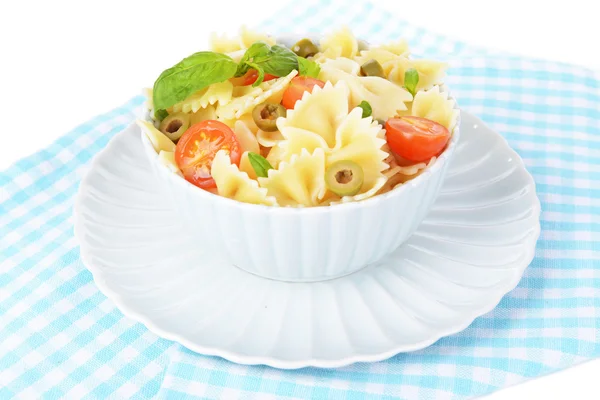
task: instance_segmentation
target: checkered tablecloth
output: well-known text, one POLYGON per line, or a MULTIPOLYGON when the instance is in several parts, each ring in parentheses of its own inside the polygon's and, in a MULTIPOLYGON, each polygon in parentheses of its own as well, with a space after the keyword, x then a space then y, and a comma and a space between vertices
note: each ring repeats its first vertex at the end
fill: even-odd
POLYGON ((117 398, 244 398, 248 399, 303 398, 332 399, 394 398, 409 399, 461 399, 479 395, 600 356, 600 79, 593 71, 569 65, 526 59, 473 47, 398 21, 397 17, 364 2, 348 8, 335 1, 320 2, 318 15, 311 11, 318 1, 293 2, 259 27, 267 32, 304 31, 316 32, 341 24, 349 25, 357 35, 375 42, 407 37, 415 54, 449 61, 452 65, 448 83, 463 109, 474 113, 507 138, 520 155, 535 178, 542 207, 542 231, 535 258, 518 287, 506 296, 494 311, 477 319, 468 329, 417 352, 399 355, 386 361, 331 370, 309 369, 282 371, 266 367, 237 365, 219 358, 197 355, 176 344, 158 337, 139 324, 129 320, 93 285, 92 276, 80 262, 78 245, 73 236, 72 210, 74 194, 91 158, 134 119, 134 110, 144 101, 139 97, 82 125, 37 154, 24 159, 0 174, 0 399, 117 398))

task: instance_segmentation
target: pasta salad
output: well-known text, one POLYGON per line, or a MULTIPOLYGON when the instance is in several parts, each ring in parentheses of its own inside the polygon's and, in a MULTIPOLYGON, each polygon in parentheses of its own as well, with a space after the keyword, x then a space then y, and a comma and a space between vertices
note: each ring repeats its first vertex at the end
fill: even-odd
POLYGON ((214 35, 211 39, 211 50, 195 53, 162 73, 147 94, 147 105, 151 119, 137 121, 152 143, 162 163, 197 187, 242 202, 274 206, 311 207, 363 200, 388 191, 417 176, 443 152, 457 123, 458 111, 453 100, 442 87, 447 66, 443 62, 410 58, 409 48, 405 40, 369 47, 359 41, 346 26, 326 35, 317 43, 305 37, 287 48, 270 36, 243 28, 235 39, 214 35))

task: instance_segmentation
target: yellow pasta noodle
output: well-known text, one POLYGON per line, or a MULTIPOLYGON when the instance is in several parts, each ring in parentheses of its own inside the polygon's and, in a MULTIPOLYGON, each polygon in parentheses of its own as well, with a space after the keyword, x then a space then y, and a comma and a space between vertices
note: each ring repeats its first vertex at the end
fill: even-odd
POLYGON ((455 102, 448 98, 448 92, 441 92, 439 86, 435 86, 427 91, 420 91, 416 93, 411 110, 411 115, 426 118, 434 121, 446 127, 451 132, 454 130, 458 116, 458 110, 454 108, 455 102))
POLYGON ((241 172, 235 164, 231 164, 230 156, 225 151, 221 150, 215 156, 212 163, 211 174, 216 183, 219 195, 239 201, 254 204, 260 204, 273 206, 278 204, 275 198, 267 195, 267 189, 260 188, 257 182, 249 177, 247 173, 241 172))
POLYGON ((192 114, 190 114, 190 125, 193 125, 199 122, 216 119, 216 115, 215 108, 213 105, 209 105, 205 108, 201 108, 196 112, 192 114))
POLYGON ((338 128, 336 134, 336 146, 327 157, 327 166, 339 161, 347 160, 352 161, 361 166, 364 174, 364 181, 361 189, 358 194, 351 197, 355 200, 368 198, 376 193, 381 187, 387 179, 382 172, 390 167, 383 161, 388 157, 388 153, 381 149, 386 143, 385 139, 380 137, 381 127, 369 117, 367 118, 362 118, 362 109, 356 107, 350 113, 342 122, 338 128))
POLYGON ((377 119, 386 119, 395 116, 398 110, 407 110, 406 103, 412 100, 412 96, 406 89, 383 78, 371 76, 364 77, 353 74, 352 71, 357 71, 361 68, 355 61, 345 58, 340 58, 335 60, 325 62, 321 67, 319 78, 322 80, 334 83, 344 81, 348 86, 350 90, 350 107, 354 108, 363 101, 367 101, 371 105, 373 117, 377 119))
POLYGON ((283 135, 281 134, 279 130, 268 132, 262 130, 258 130, 256 136, 258 142, 261 146, 270 148, 273 147, 279 143, 284 139, 283 135))
POLYGON ((238 119, 250 111, 256 106, 266 101, 279 92, 283 92, 288 86, 291 80, 297 75, 298 71, 294 70, 284 77, 265 82, 262 82, 260 91, 254 91, 254 90, 247 94, 236 98, 224 106, 219 105, 216 112, 218 117, 222 119, 238 119))
POLYGON ((342 27, 342 28, 326 35, 320 42, 322 54, 327 58, 348 57, 354 57, 358 52, 358 41, 348 27, 342 27))
POLYGON ((241 120, 235 122, 234 128, 234 132, 239 143, 243 151, 253 152, 256 153, 260 153, 260 148, 257 140, 255 135, 252 131, 248 123, 241 120))
POLYGON ((294 155, 289 162, 282 162, 277 170, 268 170, 268 178, 258 178, 261 187, 267 189, 269 195, 275 197, 281 206, 313 206, 318 205, 325 193, 326 189, 324 176, 325 170, 325 158, 323 149, 317 149, 311 154, 304 150, 298 155, 294 155))
POLYGON ((251 46, 254 42, 261 41, 265 42, 271 45, 275 45, 275 39, 271 36, 251 30, 244 26, 242 26, 238 37, 230 38, 224 35, 218 35, 213 33, 210 38, 210 47, 212 51, 222 53, 230 53, 246 49, 251 46))
POLYGON ((409 60, 399 56, 398 58, 388 61, 383 64, 383 68, 389 80, 399 85, 403 85, 406 70, 410 68, 416 69, 419 75, 419 81, 416 88, 418 90, 429 89, 435 85, 440 84, 444 81, 446 74, 447 64, 442 62, 427 60, 409 60))
POLYGON ((286 127, 292 127, 315 133, 323 139, 325 144, 331 148, 335 146, 335 130, 340 120, 348 114, 348 88, 344 81, 334 86, 329 82, 323 88, 315 87, 311 93, 305 92, 302 99, 297 102, 293 110, 288 111, 286 118, 281 118, 277 120, 277 125, 283 136, 287 139, 286 134, 286 127))
POLYGON ((156 152, 158 153, 161 151, 174 152, 176 147, 174 143, 165 135, 156 128, 151 122, 141 120, 137 119, 136 123, 142 130, 146 135, 151 142, 156 152))
POLYGON ((158 159, 160 163, 167 167, 170 171, 182 177, 184 176, 175 161, 174 152, 161 150, 158 155, 158 159))

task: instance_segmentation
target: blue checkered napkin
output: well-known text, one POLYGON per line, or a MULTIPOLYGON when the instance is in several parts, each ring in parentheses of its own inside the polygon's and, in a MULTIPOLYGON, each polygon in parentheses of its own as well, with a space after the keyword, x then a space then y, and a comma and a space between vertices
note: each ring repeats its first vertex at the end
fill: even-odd
POLYGON ((536 257, 518 287, 506 296, 494 311, 476 320, 468 329, 419 352, 402 354, 384 362, 356 365, 334 370, 307 369, 291 371, 237 365, 215 357, 200 356, 152 334, 141 325, 126 319, 93 283, 91 275, 82 264, 74 237, 71 217, 74 193, 90 159, 134 118, 134 110, 143 102, 140 97, 75 129, 44 150, 21 161, 0 175, 0 399, 21 398, 261 398, 346 398, 460 399, 478 395, 600 356, 600 117, 600 80, 591 71, 567 65, 523 59, 478 49, 401 23, 387 12, 365 3, 348 7, 340 3, 315 1, 295 3, 260 26, 266 31, 315 31, 346 23, 360 36, 375 42, 406 37, 416 54, 448 60, 453 64, 448 83, 463 108, 481 117, 492 127, 502 133, 522 156, 535 178, 542 207, 542 231, 536 257), (312 12, 318 2, 319 13, 312 12))

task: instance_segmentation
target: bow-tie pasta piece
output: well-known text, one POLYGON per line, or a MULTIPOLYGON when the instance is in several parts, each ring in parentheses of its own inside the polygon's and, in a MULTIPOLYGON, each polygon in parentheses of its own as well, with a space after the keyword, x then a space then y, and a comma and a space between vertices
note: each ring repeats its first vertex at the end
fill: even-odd
POLYGON ((302 150, 306 150, 310 153, 319 148, 327 150, 329 149, 329 144, 319 135, 311 131, 294 127, 285 127, 285 139, 278 143, 278 146, 281 151, 279 158, 274 161, 277 163, 290 161, 292 156, 300 154, 302 150))
POLYGON ((357 107, 364 99, 372 106, 372 115, 374 119, 386 120, 397 115, 398 111, 407 109, 406 102, 412 101, 412 95, 405 89, 385 79, 377 77, 359 77, 350 82, 351 92, 351 96, 350 101, 351 107, 357 107))
POLYGON ((410 54, 408 43, 403 39, 398 40, 398 41, 387 44, 372 47, 368 49, 360 51, 359 55, 354 59, 361 64, 369 60, 373 59, 377 61, 381 64, 399 57, 407 59, 410 54))
POLYGON ((279 166, 277 170, 269 170, 267 178, 258 178, 261 187, 267 189, 269 195, 275 197, 279 205, 284 206, 315 206, 319 204, 323 197, 326 190, 324 177, 325 169, 325 157, 323 149, 317 149, 311 155, 307 150, 303 150, 300 155, 294 155, 289 162, 282 162, 279 166))
POLYGON ((176 163, 174 155, 174 152, 167 151, 161 150, 158 155, 158 161, 172 172, 182 177, 183 177, 183 173, 181 171, 179 167, 176 163))
MULTIPOLYGON (((348 58, 339 57, 341 58, 327 60, 321 67, 321 73, 323 68, 334 71, 341 72, 354 76, 358 76, 360 73, 360 65, 356 62, 348 58)), ((324 77, 328 77, 326 74, 324 77)), ((321 78, 321 75, 318 77, 321 78)))
POLYGON ((164 134, 155 127, 151 122, 140 120, 136 120, 136 123, 142 130, 146 135, 152 144, 156 152, 159 153, 162 151, 174 152, 176 147, 174 143, 164 134))
MULTIPOLYGON (((154 110, 153 99, 153 89, 151 88, 144 88, 142 91, 143 96, 145 97, 144 106, 145 109, 152 111, 154 110)), ((151 112, 151 116, 154 117, 153 112, 151 112)))
POLYGON ((189 113, 196 113, 197 111, 210 105, 218 104, 221 106, 228 104, 232 99, 233 87, 232 83, 228 81, 225 81, 220 83, 216 83, 191 95, 185 100, 174 105, 170 111, 174 113, 180 112, 189 113))
POLYGON ((233 91, 233 97, 236 98, 245 96, 249 95, 255 97, 263 93, 267 89, 268 89, 273 82, 264 82, 260 85, 254 88, 252 85, 238 86, 234 86, 233 91))
POLYGON ((270 148, 274 147, 280 143, 284 138, 280 131, 278 130, 270 132, 264 131, 259 129, 256 135, 257 140, 260 145, 266 148, 270 148))
POLYGON ((383 161, 390 155, 382 149, 386 143, 381 126, 368 117, 362 119, 362 109, 355 107, 337 129, 336 146, 327 157, 327 166, 339 161, 353 161, 363 169, 364 179, 362 187, 357 195, 349 196, 345 201, 355 201, 365 199, 374 195, 383 185, 388 180, 382 172, 390 167, 383 161))
POLYGON ((200 108, 197 112, 190 114, 190 126, 203 121, 208 120, 212 120, 216 119, 216 108, 212 105, 210 105, 205 108, 200 108))
POLYGON ((408 110, 405 103, 412 101, 412 95, 405 89, 385 79, 378 77, 367 77, 357 76, 350 71, 360 71, 360 66, 355 61, 348 59, 339 59, 331 62, 327 61, 321 67, 319 78, 324 81, 329 81, 336 84, 341 81, 345 81, 350 90, 350 107, 353 108, 359 105, 363 101, 367 101, 371 106, 374 119, 381 119, 385 120, 396 115, 397 111, 408 110))
POLYGON ((435 86, 427 91, 419 91, 415 96, 411 110, 411 115, 426 118, 434 121, 446 127, 452 133, 458 117, 459 110, 455 109, 455 104, 454 100, 448 98, 448 92, 441 92, 439 86, 435 86))
POLYGON ((293 78, 298 74, 298 71, 294 70, 286 76, 263 83, 259 87, 252 89, 249 93, 234 99, 226 105, 218 107, 216 112, 218 117, 226 120, 237 119, 241 118, 244 114, 251 112, 254 107, 272 98, 277 96, 285 91, 293 78))
POLYGON ((235 164, 231 164, 230 156, 224 151, 220 150, 214 157, 211 168, 211 174, 217 186, 218 194, 225 197, 242 202, 254 204, 272 205, 277 205, 276 199, 267 195, 267 190, 259 187, 257 182, 251 179, 245 172, 241 172, 235 164))
POLYGON ((281 148, 280 143, 272 147, 268 153, 266 157, 267 161, 277 170, 281 161, 284 157, 286 155, 284 150, 281 148))
POLYGON ((223 35, 221 36, 213 33, 210 38, 210 47, 212 51, 220 53, 230 53, 235 52, 249 48, 254 43, 260 41, 266 42, 267 44, 272 45, 277 44, 274 38, 265 34, 253 31, 244 26, 242 26, 238 37, 232 38, 223 35))
POLYGON ((398 56, 407 57, 410 55, 410 50, 408 42, 404 39, 400 39, 396 41, 386 44, 381 45, 377 48, 383 49, 381 50, 386 50, 398 56))
POLYGON ((256 172, 252 166, 249 159, 249 152, 245 151, 242 155, 240 160, 239 169, 242 172, 246 173, 251 179, 256 180, 257 178, 256 172))
POLYGON ((329 58, 345 57, 352 58, 358 54, 359 45, 357 40, 348 27, 344 27, 325 36, 320 42, 321 52, 323 54, 316 55, 316 59, 329 58))
MULTIPOLYGON (((361 65, 368 61, 373 60, 377 61, 383 68, 388 62, 393 61, 399 58, 398 55, 386 49, 378 47, 379 48, 373 48, 366 50, 361 51, 359 56, 358 56, 353 59, 361 65)), ((384 67, 384 74, 389 74, 389 68, 387 71, 384 67)))
POLYGON ((234 125, 234 132, 237 139, 243 151, 258 153, 260 153, 260 147, 254 132, 251 130, 251 126, 248 122, 241 120, 237 120, 234 125))
POLYGON ((437 159, 436 157, 432 157, 427 164, 423 162, 408 166, 400 166, 393 160, 390 161, 390 169, 385 171, 385 174, 388 179, 385 184, 379 192, 380 193, 391 190, 415 178, 421 174, 428 168, 429 168, 435 163, 437 159))
POLYGON ((242 48, 249 48, 253 44, 257 42, 264 42, 271 46, 276 44, 275 38, 269 35, 259 32, 254 31, 247 28, 246 26, 242 26, 240 30, 239 40, 242 48))
POLYGON ((286 117, 277 119, 277 125, 283 136, 288 140, 286 127, 292 127, 315 133, 322 138, 329 148, 333 148, 335 144, 335 131, 340 122, 348 114, 348 87, 343 81, 334 86, 329 82, 322 88, 315 86, 312 93, 305 92, 301 100, 297 102, 293 110, 288 110, 286 117))
POLYGON ((416 69, 419 75, 419 81, 415 90, 427 90, 436 85, 443 83, 446 76, 446 70, 448 67, 447 63, 429 60, 410 60, 399 57, 382 64, 384 70, 389 80, 399 85, 403 85, 406 70, 410 68, 416 69))

